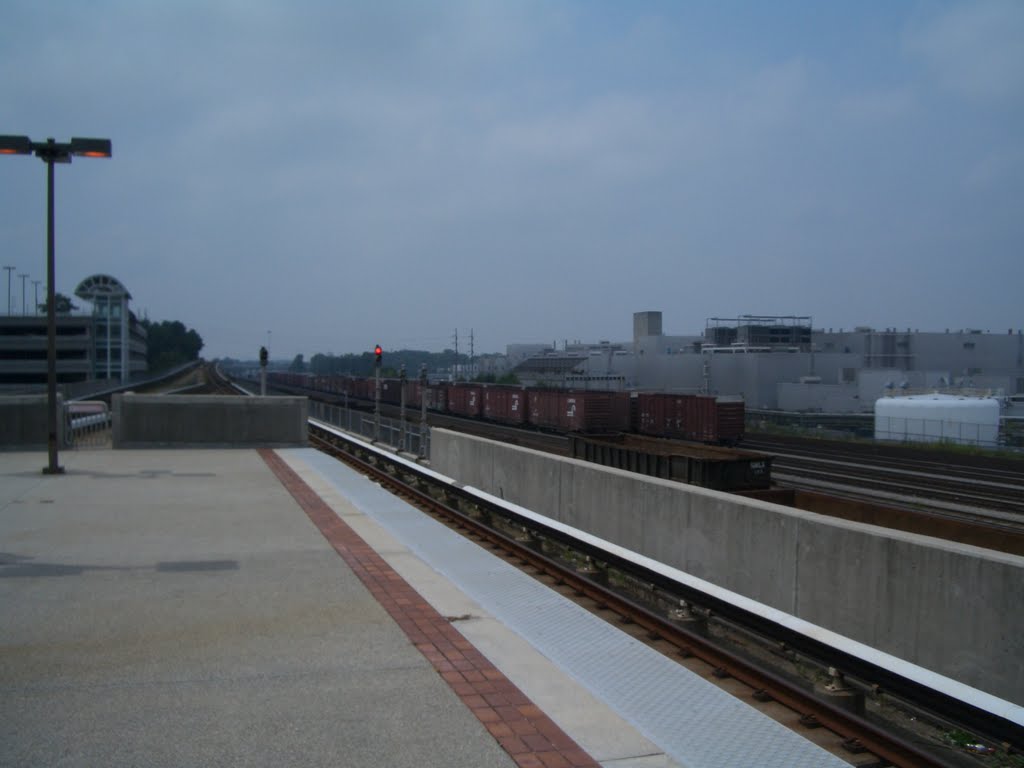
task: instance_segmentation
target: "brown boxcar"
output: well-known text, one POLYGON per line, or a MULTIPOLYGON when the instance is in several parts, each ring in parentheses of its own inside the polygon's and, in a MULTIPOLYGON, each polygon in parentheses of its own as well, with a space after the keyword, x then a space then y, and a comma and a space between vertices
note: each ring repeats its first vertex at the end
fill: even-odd
POLYGON ((426 406, 428 410, 443 412, 447 412, 447 386, 443 384, 429 385, 423 388, 417 383, 416 385, 417 395, 415 395, 417 407, 421 405, 420 397, 426 398, 426 406))
POLYGON ((393 405, 400 405, 401 401, 401 383, 400 379, 388 378, 381 378, 381 402, 393 405))
POLYGON ((480 418, 482 411, 482 398, 481 387, 477 385, 458 384, 448 386, 448 401, 447 406, 448 412, 454 415, 472 418, 480 418))
POLYGON ((719 399, 716 404, 717 410, 718 439, 716 442, 729 445, 737 444, 742 440, 745 433, 745 403, 741 400, 723 400, 719 399))
POLYGON ((333 386, 332 390, 337 394, 353 397, 355 390, 355 379, 348 376, 335 375, 331 377, 333 382, 333 386))
POLYGON ((326 376, 318 377, 318 382, 316 387, 319 391, 323 391, 334 394, 344 394, 344 382, 343 378, 337 375, 326 376))
POLYGON ((352 396, 357 399, 368 400, 372 401, 375 397, 374 380, 365 378, 353 379, 353 389, 352 396))
POLYGON ((570 438, 573 457, 608 466, 723 491, 746 491, 770 488, 772 455, 749 451, 630 435, 620 435, 598 438, 575 435, 570 438))
POLYGON ((635 431, 643 435, 711 443, 736 443, 742 438, 744 407, 743 401, 719 401, 715 396, 662 393, 639 393, 636 397, 637 402, 635 431))
POLYGON ((488 386, 483 388, 483 416, 487 419, 504 424, 521 425, 526 422, 527 402, 526 391, 523 387, 499 386, 488 386))
POLYGON ((627 431, 629 427, 629 397, 627 393, 616 392, 561 391, 536 389, 529 391, 527 400, 529 420, 536 427, 568 432, 602 433, 627 431))

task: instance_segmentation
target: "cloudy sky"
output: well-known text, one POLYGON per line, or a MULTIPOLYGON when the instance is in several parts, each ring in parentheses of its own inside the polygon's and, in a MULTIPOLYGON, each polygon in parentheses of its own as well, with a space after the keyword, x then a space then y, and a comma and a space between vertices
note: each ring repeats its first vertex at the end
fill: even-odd
MULTIPOLYGON (((269 338, 273 357, 405 348, 443 350, 458 328, 461 350, 472 328, 476 352, 503 351, 506 343, 631 338, 633 311, 662 310, 666 333, 698 333, 708 317, 749 313, 813 315, 815 327, 1012 328, 1024 327, 1024 4, 1016 0, 969 2, 607 2, 600 0, 488 0, 280 2, 5 0, 0 37, 0 133, 46 138, 111 137, 115 157, 57 166, 57 289, 68 294, 87 275, 108 272, 126 283, 139 314, 183 321, 205 338, 204 356, 252 357, 269 338)), ((34 157, 0 157, 0 262, 45 281, 45 169, 34 157)), ((14 277, 14 308, 20 308, 20 282, 14 277)))

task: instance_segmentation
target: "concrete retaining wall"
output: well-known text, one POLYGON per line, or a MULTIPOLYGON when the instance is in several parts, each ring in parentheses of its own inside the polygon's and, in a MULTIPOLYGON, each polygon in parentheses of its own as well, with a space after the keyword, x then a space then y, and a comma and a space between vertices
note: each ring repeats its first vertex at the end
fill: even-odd
POLYGON ((1024 705, 1024 558, 917 535, 842 520, 692 486, 651 478, 435 428, 432 432, 431 465, 437 471, 766 604, 1015 703, 1024 705))
MULTIPOLYGON (((21 395, 0 397, 0 450, 48 450, 47 394, 41 395, 21 395)), ((57 410, 58 414, 58 446, 63 446, 63 400, 58 394, 57 410)))
POLYGON ((255 446, 273 447, 307 445, 308 400, 304 397, 256 397, 123 394, 113 396, 113 448, 165 447, 169 446, 200 447, 255 446))

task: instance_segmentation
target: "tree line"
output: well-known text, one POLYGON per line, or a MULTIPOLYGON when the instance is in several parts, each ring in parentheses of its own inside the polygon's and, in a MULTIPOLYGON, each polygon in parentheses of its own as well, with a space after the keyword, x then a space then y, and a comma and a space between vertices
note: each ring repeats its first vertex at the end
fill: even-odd
POLYGON ((199 354, 204 344, 202 338, 195 330, 187 328, 181 321, 169 321, 153 322, 147 319, 141 319, 140 324, 147 332, 147 365, 150 372, 161 371, 199 359, 199 354))
MULTIPOLYGON (((470 356, 447 349, 440 353, 414 350, 385 351, 382 357, 381 376, 396 378, 404 364, 408 379, 418 378, 422 365, 429 372, 450 371, 469 368, 470 356)), ((371 351, 338 355, 314 354, 307 363, 303 354, 296 355, 289 367, 291 372, 307 372, 316 375, 345 375, 357 377, 369 377, 374 375, 375 357, 371 351)), ((506 374, 499 377, 492 373, 486 373, 475 376, 474 381, 505 383, 518 383, 514 375, 506 374)), ((484 360, 495 355, 477 356, 476 361, 484 360)))

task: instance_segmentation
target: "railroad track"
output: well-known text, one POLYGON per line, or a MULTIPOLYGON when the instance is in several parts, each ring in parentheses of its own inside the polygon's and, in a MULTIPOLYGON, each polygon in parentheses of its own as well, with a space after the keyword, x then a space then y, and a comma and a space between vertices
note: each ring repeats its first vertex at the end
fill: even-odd
POLYGON ((215 363, 206 362, 198 372, 198 382, 180 393, 185 394, 228 395, 241 395, 239 391, 226 376, 221 373, 215 363))
POLYGON ((958 729, 983 736, 1002 748, 1003 766, 1024 766, 1012 753, 1013 745, 1024 746, 1024 736, 1014 724, 996 720, 883 669, 875 668, 722 602, 568 537, 563 531, 543 528, 453 486, 435 486, 408 464, 367 448, 363 443, 313 425, 311 443, 369 475, 407 501, 477 541, 641 640, 769 714, 857 766, 959 766, 984 765, 940 735, 958 729), (819 683, 831 681, 865 698, 870 712, 886 711, 914 730, 901 732, 899 726, 855 715, 808 692, 807 670, 819 683))
POLYGON ((886 503, 930 511, 965 520, 984 520, 1011 530, 1024 530, 1024 461, 993 458, 989 466, 979 465, 973 456, 966 462, 958 453, 946 456, 924 453, 890 452, 881 446, 869 451, 843 443, 821 441, 821 445, 785 442, 752 437, 744 445, 774 454, 773 475, 780 485, 817 490, 866 499, 884 499, 886 503))

